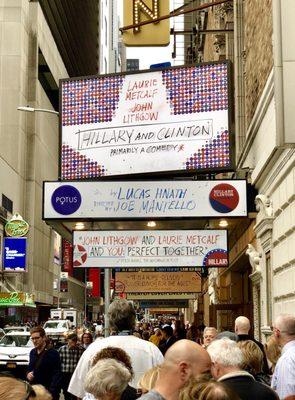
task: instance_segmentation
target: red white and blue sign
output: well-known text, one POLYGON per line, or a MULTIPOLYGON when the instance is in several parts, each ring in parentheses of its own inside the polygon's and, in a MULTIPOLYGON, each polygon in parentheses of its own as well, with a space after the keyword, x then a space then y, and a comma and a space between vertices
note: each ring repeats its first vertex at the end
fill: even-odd
POLYGON ((203 265, 205 267, 227 267, 228 265, 228 253, 226 250, 222 249, 218 248, 220 249, 215 249, 208 252, 204 258, 203 265))
POLYGON ((240 200, 239 194, 236 188, 232 184, 226 183, 221 183, 214 186, 211 191, 209 197, 210 203, 213 209, 219 213, 225 214, 230 213, 237 208, 240 200))
POLYGON ((18 238, 12 237, 4 237, 3 266, 3 270, 7 272, 25 272, 26 268, 26 250, 27 238, 23 237, 18 238))
POLYGON ((43 219, 73 219, 80 220, 84 218, 91 219, 97 219, 102 218, 106 219, 159 218, 167 218, 224 217, 225 213, 229 217, 242 217, 247 216, 247 189, 245 180, 204 180, 200 181, 192 180, 174 180, 148 181, 139 180, 135 181, 97 181, 93 182, 79 181, 72 181, 66 184, 62 182, 44 182, 44 196, 43 219))
POLYGON ((233 163, 231 147, 231 131, 229 62, 221 61, 186 67, 174 67, 161 70, 151 70, 130 74, 114 74, 61 80, 60 90, 61 104, 61 169, 60 173, 63 180, 92 179, 103 176, 113 176, 150 173, 210 171, 214 170, 223 171, 233 170, 233 163))

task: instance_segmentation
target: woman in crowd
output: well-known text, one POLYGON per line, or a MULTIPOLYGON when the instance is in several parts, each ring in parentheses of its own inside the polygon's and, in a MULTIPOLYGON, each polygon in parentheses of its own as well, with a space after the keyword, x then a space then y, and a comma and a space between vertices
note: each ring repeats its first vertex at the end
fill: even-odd
POLYGON ((5 376, 0 376, 0 400, 51 400, 52 398, 48 391, 44 387, 40 385, 35 385, 31 386, 28 382, 15 379, 16 378, 5 376))
POLYGON ((126 366, 122 363, 113 359, 101 359, 90 369, 86 376, 85 385, 85 390, 89 393, 93 395, 96 400, 118 400, 122 399, 122 395, 131 379, 132 375, 126 366))
MULTIPOLYGON (((130 374, 132 379, 134 374, 133 369, 131 364, 131 360, 129 356, 125 351, 120 348, 114 347, 109 346, 109 347, 104 348, 95 355, 92 360, 91 366, 93 367, 102 360, 111 359, 118 361, 124 365, 128 370, 130 374)), ((121 400, 135 400, 138 396, 136 389, 127 384, 127 385, 121 396, 121 400)), ((94 396, 87 394, 84 398, 84 400, 93 400, 94 396)))
POLYGON ((93 338, 91 333, 87 331, 83 333, 81 339, 82 347, 85 349, 87 349, 89 345, 93 342, 93 338))
POLYGON ((153 389, 157 380, 159 376, 160 368, 160 366, 155 366, 144 373, 138 383, 138 387, 142 394, 144 394, 148 392, 153 389))
POLYGON ((256 381, 269 385, 270 385, 270 377, 263 372, 263 354, 261 350, 256 343, 251 340, 239 341, 238 345, 242 352, 244 357, 244 361, 240 368, 247 371, 254 377, 256 381))
POLYGON ((195 399, 200 400, 240 400, 240 399, 237 394, 228 387, 222 383, 220 382, 219 382, 212 381, 207 383, 201 384, 199 386, 199 391, 197 399, 196 397, 195 399))
POLYGON ((270 364, 271 373, 273 373, 277 362, 281 355, 281 348, 279 344, 277 342, 274 336, 275 335, 270 336, 270 337, 265 345, 265 352, 267 359, 270 364))

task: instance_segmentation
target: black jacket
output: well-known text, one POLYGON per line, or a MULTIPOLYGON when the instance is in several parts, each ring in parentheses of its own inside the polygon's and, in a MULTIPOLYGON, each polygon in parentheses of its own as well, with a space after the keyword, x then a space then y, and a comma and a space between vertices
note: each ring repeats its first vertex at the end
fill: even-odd
POLYGON ((178 340, 173 336, 172 336, 164 342, 159 345, 159 348, 163 355, 165 355, 166 351, 178 340))
POLYGON ((220 381, 230 388, 239 396, 241 400, 279 400, 277 395, 271 388, 264 384, 256 381, 254 379, 249 373, 248 377, 242 370, 243 375, 239 375, 239 373, 237 373, 233 376, 223 379, 221 377, 220 381))
POLYGON ((44 386, 52 395, 53 399, 58 399, 60 391, 62 375, 61 374, 61 365, 59 353, 54 349, 45 349, 42 353, 38 354, 35 348, 30 351, 30 357, 28 369, 28 372, 33 372, 34 376, 33 384, 40 384, 44 386))

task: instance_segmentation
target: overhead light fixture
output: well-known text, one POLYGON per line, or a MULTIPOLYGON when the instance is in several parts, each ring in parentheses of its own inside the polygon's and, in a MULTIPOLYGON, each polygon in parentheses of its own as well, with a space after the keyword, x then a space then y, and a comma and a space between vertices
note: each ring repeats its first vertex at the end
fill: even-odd
POLYGON ((154 221, 149 221, 147 224, 148 227, 155 227, 156 226, 156 222, 154 221))
POLYGON ((35 108, 27 106, 21 106, 17 107, 18 112, 19 111, 30 112, 42 112, 49 113, 57 115, 59 115, 59 112, 54 110, 39 108, 35 108))
POLYGON ((228 225, 228 224, 227 220, 223 219, 219 221, 219 226, 222 227, 227 227, 228 225))
POLYGON ((85 228, 85 224, 82 222, 77 222, 75 225, 75 229, 78 230, 83 230, 85 228))

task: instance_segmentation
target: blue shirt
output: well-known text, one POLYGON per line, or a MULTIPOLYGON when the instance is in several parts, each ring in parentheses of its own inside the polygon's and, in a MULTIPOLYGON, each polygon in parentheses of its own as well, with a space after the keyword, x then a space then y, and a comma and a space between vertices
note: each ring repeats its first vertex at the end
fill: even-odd
POLYGON ((274 372, 271 385, 274 390, 278 393, 280 399, 284 399, 286 397, 291 395, 295 395, 295 340, 289 342, 283 347, 282 354, 277 363, 274 372))

